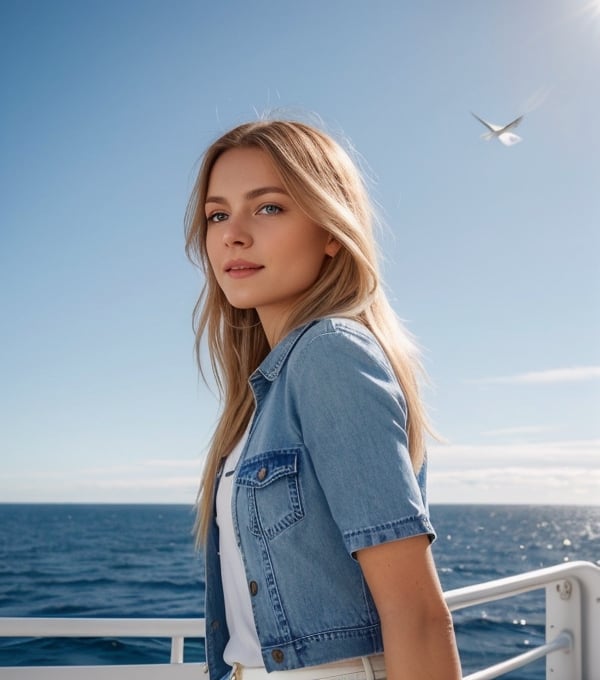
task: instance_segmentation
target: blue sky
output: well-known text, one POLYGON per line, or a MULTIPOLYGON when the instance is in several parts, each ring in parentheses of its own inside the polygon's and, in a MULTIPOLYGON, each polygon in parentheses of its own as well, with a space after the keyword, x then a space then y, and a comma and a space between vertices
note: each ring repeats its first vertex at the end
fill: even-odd
POLYGON ((431 502, 600 503, 600 162, 600 1, 536 0, 518 3, 357 1, 245 2, 4 0, 0 6, 0 82, 2 90, 0 137, 0 295, 2 334, 0 412, 0 501, 193 502, 204 450, 217 415, 217 400, 196 374, 190 316, 202 280, 183 255, 183 213, 202 151, 218 135, 235 124, 273 112, 317 122, 356 149, 384 223, 379 234, 386 283, 394 307, 420 341, 432 384, 424 391, 436 426, 446 441, 431 444, 431 502), (469 112, 500 124, 526 113, 519 130, 524 142, 510 148, 480 139, 484 129, 469 112))

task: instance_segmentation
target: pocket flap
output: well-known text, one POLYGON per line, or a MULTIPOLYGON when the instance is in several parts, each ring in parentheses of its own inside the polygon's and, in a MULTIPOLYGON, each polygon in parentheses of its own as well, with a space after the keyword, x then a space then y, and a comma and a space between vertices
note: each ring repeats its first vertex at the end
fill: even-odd
POLYGON ((263 453, 244 462, 239 469, 236 479, 236 483, 240 485, 254 487, 258 488, 263 487, 284 476, 296 474, 297 472, 299 450, 295 449, 289 449, 287 450, 280 450, 263 453))

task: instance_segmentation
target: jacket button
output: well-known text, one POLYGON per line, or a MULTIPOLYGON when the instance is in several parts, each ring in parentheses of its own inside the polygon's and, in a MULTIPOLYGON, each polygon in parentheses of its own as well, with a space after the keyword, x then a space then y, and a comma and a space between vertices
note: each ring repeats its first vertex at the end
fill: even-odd
POLYGON ((220 621, 218 620, 213 620, 211 623, 211 629, 214 631, 218 630, 220 627, 220 621))
POLYGON ((274 649, 271 654, 273 659, 276 663, 282 663, 284 660, 284 655, 283 651, 279 649, 274 649))
POLYGON ((259 481, 263 481, 266 477, 268 471, 266 467, 261 467, 257 473, 257 477, 259 481))
POLYGON ((251 581, 249 582, 249 586, 250 594, 253 596, 257 595, 258 590, 258 585, 256 581, 251 581))

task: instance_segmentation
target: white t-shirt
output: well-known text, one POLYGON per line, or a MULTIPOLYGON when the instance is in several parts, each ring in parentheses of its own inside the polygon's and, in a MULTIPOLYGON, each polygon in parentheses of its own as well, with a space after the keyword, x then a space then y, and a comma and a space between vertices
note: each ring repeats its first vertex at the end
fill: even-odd
POLYGON ((236 662, 248 667, 264 667, 260 644, 257 634, 253 616, 249 590, 241 553, 236 541, 232 515, 232 493, 235 470, 248 436, 249 427, 226 459, 216 495, 216 521, 219 528, 219 540, 220 562, 227 624, 230 634, 230 638, 224 650, 224 661, 231 666, 236 662))

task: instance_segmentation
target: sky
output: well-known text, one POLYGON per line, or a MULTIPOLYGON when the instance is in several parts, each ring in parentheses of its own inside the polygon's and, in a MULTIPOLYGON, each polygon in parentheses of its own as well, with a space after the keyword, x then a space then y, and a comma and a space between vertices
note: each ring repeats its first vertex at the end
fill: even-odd
POLYGON ((394 0, 330 0, 227 2, 132 0, 3 0, 0 4, 0 502, 125 502, 194 503, 204 453, 219 412, 216 392, 199 377, 194 360, 191 315, 203 278, 184 256, 183 217, 203 149, 233 125, 267 116, 291 117, 318 124, 354 151, 382 221, 378 234, 385 285, 395 310, 419 341, 429 381, 423 392, 441 440, 429 442, 430 503, 600 503, 600 87, 600 0, 555 0, 399 3, 394 0), (501 125, 525 114, 517 131, 524 141, 512 147, 480 139, 485 129, 470 113, 501 125))

